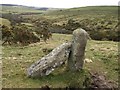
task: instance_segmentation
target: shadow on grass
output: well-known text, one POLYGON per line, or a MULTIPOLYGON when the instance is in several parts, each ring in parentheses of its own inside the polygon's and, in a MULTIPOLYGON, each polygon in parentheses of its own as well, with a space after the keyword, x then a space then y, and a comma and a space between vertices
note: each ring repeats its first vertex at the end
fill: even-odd
POLYGON ((86 70, 82 70, 79 72, 73 72, 65 70, 65 71, 58 73, 53 73, 47 76, 45 76, 37 78, 28 78, 33 81, 34 80, 36 82, 41 83, 41 87, 42 85, 45 86, 49 86, 51 88, 57 88, 55 87, 60 88, 64 88, 68 87, 72 88, 76 87, 74 88, 83 88, 87 87, 88 84, 89 86, 90 80, 90 75, 88 71, 86 70))

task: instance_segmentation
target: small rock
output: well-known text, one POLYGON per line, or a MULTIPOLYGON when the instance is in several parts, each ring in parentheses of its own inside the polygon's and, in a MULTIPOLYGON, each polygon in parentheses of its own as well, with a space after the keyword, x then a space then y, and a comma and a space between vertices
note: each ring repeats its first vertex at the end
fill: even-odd
POLYGON ((44 90, 50 90, 49 86, 45 85, 46 86, 42 86, 41 89, 44 90))
POLYGON ((91 63, 94 62, 90 59, 86 58, 85 61, 87 63, 91 63))
POLYGON ((11 57, 8 57, 8 59, 11 59, 11 57))
POLYGON ((13 57, 13 60, 17 60, 17 58, 15 57, 13 57))
POLYGON ((92 51, 96 50, 94 48, 90 48, 91 52, 92 51))
POLYGON ((23 54, 19 53, 16 55, 20 56, 23 54))

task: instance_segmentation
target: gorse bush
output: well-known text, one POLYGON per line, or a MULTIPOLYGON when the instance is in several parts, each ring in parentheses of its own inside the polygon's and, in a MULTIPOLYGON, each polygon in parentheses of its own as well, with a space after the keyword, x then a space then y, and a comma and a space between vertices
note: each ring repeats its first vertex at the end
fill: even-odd
POLYGON ((118 21, 111 18, 112 19, 105 18, 101 19, 97 18, 92 18, 94 19, 87 19, 79 20, 73 19, 69 19, 67 23, 62 25, 64 26, 63 27, 67 30, 73 31, 74 30, 78 28, 82 28, 86 30, 90 35, 91 38, 95 40, 107 40, 120 41, 119 38, 120 35, 117 34, 119 33, 118 26, 119 26, 118 21))
POLYGON ((107 19, 106 18, 101 20, 102 19, 95 18, 91 20, 87 19, 84 20, 80 22, 82 28, 86 28, 84 29, 87 30, 89 33, 92 39, 99 40, 108 40, 119 41, 118 36, 118 31, 117 27, 119 27, 117 25, 118 21, 115 21, 114 19, 114 21, 107 19))
POLYGON ((70 18, 65 26, 65 29, 69 30, 73 30, 72 31, 78 28, 79 27, 80 27, 79 21, 78 23, 76 20, 71 19, 70 18))
POLYGON ((24 20, 20 14, 7 13, 3 13, 1 17, 0 15, 0 17, 7 19, 11 22, 11 25, 15 25, 15 24, 23 22, 24 20))
POLYGON ((33 43, 40 42, 40 39, 42 39, 46 42, 51 36, 52 38, 52 34, 53 33, 49 32, 48 27, 49 29, 48 24, 48 23, 44 21, 44 23, 43 21, 40 25, 39 23, 40 26, 36 26, 34 31, 31 27, 31 30, 27 25, 23 24, 17 24, 13 26, 12 24, 11 28, 7 27, 9 26, 1 25, 1 29, 3 41, 3 46, 5 43, 12 44, 16 44, 27 45, 33 43))
POLYGON ((34 21, 35 27, 35 31, 45 42, 50 38, 52 37, 52 32, 51 34, 50 30, 52 26, 53 25, 49 22, 45 20, 41 20, 37 19, 39 20, 34 21))
POLYGON ((13 42, 16 43, 18 42, 24 45, 27 44, 25 45, 32 43, 39 42, 40 40, 40 38, 35 35, 32 31, 33 30, 27 29, 29 28, 25 25, 19 24, 20 25, 13 26, 12 29, 14 34, 14 38, 13 42))
POLYGON ((2 31, 3 44, 4 44, 8 42, 10 44, 14 44, 12 43, 17 44, 18 44, 18 43, 23 45, 27 45, 31 43, 39 42, 40 40, 40 38, 35 35, 36 34, 31 31, 33 30, 27 29, 29 28, 25 25, 20 24, 16 25, 11 27, 13 28, 8 28, 8 27, 3 25, 2 27, 1 25, 2 29, 1 27, 2 31))
POLYGON ((7 42, 10 44, 11 44, 12 39, 13 41, 13 36, 14 36, 13 32, 9 27, 4 25, 0 25, 0 29, 2 33, 2 40, 4 41, 3 44, 7 42))

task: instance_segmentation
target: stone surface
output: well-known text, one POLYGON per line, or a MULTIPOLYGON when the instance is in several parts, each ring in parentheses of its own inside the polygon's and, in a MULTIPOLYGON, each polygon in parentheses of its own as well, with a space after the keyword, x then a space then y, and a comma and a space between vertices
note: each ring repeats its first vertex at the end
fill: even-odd
POLYGON ((29 77, 38 77, 48 75, 56 68, 59 66, 61 66, 67 59, 68 63, 68 66, 69 70, 73 71, 80 70, 82 69, 84 61, 84 57, 85 49, 87 41, 87 39, 89 39, 90 38, 87 32, 84 30, 80 28, 73 31, 73 38, 72 42, 66 43, 68 42, 64 43, 51 51, 51 53, 50 53, 36 62, 30 66, 31 67, 27 69, 27 73, 29 77))
POLYGON ((87 41, 87 40, 89 37, 88 33, 83 29, 80 28, 73 31, 73 37, 71 49, 70 55, 68 61, 68 68, 72 71, 81 70, 83 68, 84 58, 85 49, 87 41))
POLYGON ((68 43, 64 43, 51 51, 51 53, 50 53, 36 62, 30 66, 31 67, 27 69, 27 73, 29 77, 38 77, 48 75, 57 67, 60 66, 68 59, 70 51, 71 43, 70 42, 68 43))

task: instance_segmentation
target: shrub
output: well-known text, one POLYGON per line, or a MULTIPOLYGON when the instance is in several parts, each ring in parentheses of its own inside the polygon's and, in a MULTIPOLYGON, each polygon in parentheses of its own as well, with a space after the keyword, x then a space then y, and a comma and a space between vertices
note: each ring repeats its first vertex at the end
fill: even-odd
POLYGON ((45 20, 36 20, 38 21, 34 21, 36 22, 34 23, 36 27, 36 30, 35 30, 37 34, 41 36, 41 37, 45 42, 50 38, 52 37, 52 34, 49 29, 50 29, 52 25, 51 24, 51 23, 45 20))
POLYGON ((12 40, 13 40, 13 36, 14 36, 13 32, 9 27, 4 25, 0 25, 0 28, 2 33, 2 37, 3 43, 1 44, 4 44, 8 42, 10 45, 12 40))
POLYGON ((10 44, 14 44, 12 43, 17 44, 19 43, 23 45, 27 45, 31 43, 39 42, 40 40, 40 39, 32 30, 28 29, 29 28, 25 25, 19 24, 18 25, 12 26, 12 28, 11 29, 6 26, 2 25, 4 26, 1 26, 2 36, 4 42, 2 43, 4 44, 8 42, 10 44))
POLYGON ((33 30, 27 29, 29 28, 25 25, 20 24, 18 25, 17 25, 13 27, 12 28, 14 34, 14 38, 13 42, 16 43, 18 42, 24 45, 27 45, 31 43, 39 42, 40 40, 40 38, 35 35, 32 31, 33 30))
POLYGON ((16 25, 14 24, 21 23, 23 20, 24 22, 24 20, 20 14, 7 13, 3 13, 5 14, 2 14, 2 18, 8 19, 11 23, 11 25, 16 25))
POLYGON ((78 23, 77 21, 73 19, 69 19, 66 25, 63 24, 65 28, 66 29, 72 31, 78 28, 79 27, 80 27, 79 21, 78 23))

